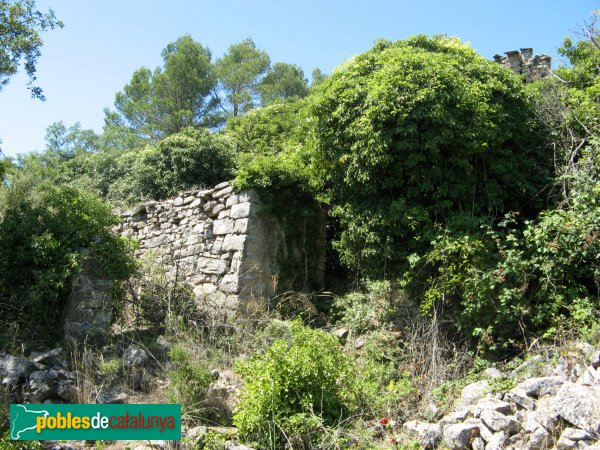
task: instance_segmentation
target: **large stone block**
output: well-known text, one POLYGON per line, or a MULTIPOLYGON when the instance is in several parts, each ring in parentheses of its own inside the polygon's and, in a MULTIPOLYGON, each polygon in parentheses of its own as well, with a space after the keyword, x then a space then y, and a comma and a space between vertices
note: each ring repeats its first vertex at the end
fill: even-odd
POLYGON ((230 219, 223 219, 219 220, 215 220, 213 224, 213 235, 224 235, 229 234, 233 232, 234 228, 235 221, 230 219))
POLYGON ((245 203, 240 203, 236 204, 231 207, 231 218, 237 219, 246 218, 250 217, 252 213, 256 211, 256 204, 248 202, 243 202, 245 203))
POLYGON ((199 257, 197 265, 198 269, 205 273, 212 274, 223 274, 227 271, 228 267, 228 262, 224 260, 214 258, 204 257, 199 257))
POLYGON ((228 234, 230 235, 225 236, 222 247, 222 250, 228 252, 232 251, 235 252, 242 252, 247 238, 245 235, 234 235, 228 234))

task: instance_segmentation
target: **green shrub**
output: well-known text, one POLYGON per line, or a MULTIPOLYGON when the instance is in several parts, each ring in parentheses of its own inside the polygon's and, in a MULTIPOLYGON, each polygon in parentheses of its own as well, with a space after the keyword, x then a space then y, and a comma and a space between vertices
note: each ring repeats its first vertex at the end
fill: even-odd
POLYGON ((0 302, 3 320, 13 323, 28 322, 28 330, 33 331, 39 327, 48 338, 57 338, 62 330, 61 318, 71 287, 71 280, 84 256, 82 249, 90 249, 99 262, 107 277, 117 282, 124 280, 135 270, 131 244, 127 240, 114 236, 109 228, 119 222, 107 205, 94 195, 73 188, 48 185, 38 185, 26 176, 11 178, 11 183, 2 189, 3 209, 0 213, 0 302))
POLYGON ((333 307, 334 312, 341 322, 350 326, 357 333, 361 333, 365 331, 371 331, 391 325, 392 320, 395 310, 392 299, 391 285, 389 281, 366 281, 364 291, 356 291, 336 298, 333 307))
POLYGON ((202 414, 201 403, 205 398, 208 388, 212 381, 211 373, 197 362, 193 360, 189 352, 185 349, 178 346, 173 346, 169 352, 169 356, 172 366, 167 375, 170 383, 168 388, 167 397, 170 403, 180 403, 182 407, 182 414, 189 416, 198 416, 202 414))
POLYGON ((277 340, 262 354, 255 354, 248 360, 237 365, 236 369, 241 374, 245 384, 245 389, 238 408, 234 416, 234 423, 238 428, 242 439, 246 441, 256 441, 266 448, 280 448, 284 444, 287 431, 296 433, 300 430, 315 429, 322 420, 323 427, 334 425, 347 415, 355 393, 353 365, 337 346, 337 339, 327 333, 302 326, 300 322, 296 321, 291 324, 291 342, 277 340))

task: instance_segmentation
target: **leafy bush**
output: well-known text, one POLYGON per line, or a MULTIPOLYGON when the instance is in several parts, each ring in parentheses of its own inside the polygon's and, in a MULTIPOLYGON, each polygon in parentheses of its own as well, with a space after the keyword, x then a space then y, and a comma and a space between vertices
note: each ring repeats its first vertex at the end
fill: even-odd
POLYGON ((164 199, 186 189, 194 187, 211 186, 228 179, 233 175, 233 150, 228 140, 203 129, 186 128, 177 133, 167 137, 155 145, 149 145, 142 149, 124 153, 118 159, 117 167, 113 167, 103 158, 96 157, 92 160, 97 164, 103 164, 102 168, 110 172, 102 176, 106 177, 112 173, 124 172, 123 176, 111 177, 108 195, 111 199, 120 200, 130 204, 145 199, 164 199))
POLYGON ((255 354, 248 360, 239 364, 236 368, 245 382, 245 390, 237 411, 234 416, 234 424, 238 427, 241 438, 247 441, 256 441, 268 448, 277 448, 283 445, 287 432, 310 426, 312 428, 322 421, 323 425, 330 426, 338 422, 347 415, 354 395, 354 370, 350 360, 337 348, 337 339, 329 334, 302 326, 300 322, 296 321, 291 324, 291 342, 277 340, 262 354, 255 354))
POLYGON ((71 289, 71 280, 83 258, 82 249, 87 247, 96 256, 107 277, 117 282, 126 279, 135 269, 131 246, 126 240, 115 236, 110 232, 110 226, 117 224, 117 218, 112 215, 110 208, 94 195, 73 188, 48 185, 37 185, 24 176, 11 179, 11 184, 2 190, 4 210, 0 214, 0 295, 3 320, 10 322, 31 322, 42 329, 48 338, 56 338, 62 331, 61 321, 62 313, 71 289))
POLYGON ((533 200, 548 178, 550 167, 531 125, 533 115, 530 101, 519 78, 499 65, 487 60, 455 38, 417 36, 394 43, 379 40, 373 49, 350 60, 334 72, 319 88, 309 105, 310 129, 306 152, 315 182, 331 206, 333 216, 339 220, 342 229, 335 245, 344 264, 371 277, 397 275, 405 269, 408 255, 426 250, 438 224, 448 223, 454 216, 484 217, 514 210, 530 209, 536 206, 533 200))
POLYGON ((169 352, 169 357, 172 363, 172 367, 168 372, 169 385, 167 395, 169 402, 182 404, 182 414, 190 416, 197 416, 201 411, 201 403, 204 399, 209 386, 212 381, 212 377, 209 371, 193 360, 191 356, 187 350, 178 346, 174 346, 169 352))
POLYGON ((391 319, 395 311, 392 301, 391 287, 390 281, 367 281, 364 291, 355 291, 340 297, 336 298, 334 305, 334 312, 338 316, 340 321, 352 327, 355 332, 360 333, 367 331, 372 331, 391 324, 391 319))
POLYGON ((484 350, 502 351, 523 345, 522 340, 531 334, 552 337, 565 322, 577 329, 585 329, 595 323, 600 306, 598 291, 600 276, 600 240, 598 234, 600 227, 600 189, 596 151, 585 153, 574 181, 571 203, 554 210, 543 211, 536 221, 519 221, 511 217, 495 226, 484 225, 478 233, 467 234, 446 229, 441 231, 432 245, 432 249, 423 256, 412 255, 413 270, 408 276, 414 289, 421 283, 424 294, 423 310, 431 312, 440 305, 455 312, 458 318, 457 326, 463 333, 473 336, 477 344, 484 350))

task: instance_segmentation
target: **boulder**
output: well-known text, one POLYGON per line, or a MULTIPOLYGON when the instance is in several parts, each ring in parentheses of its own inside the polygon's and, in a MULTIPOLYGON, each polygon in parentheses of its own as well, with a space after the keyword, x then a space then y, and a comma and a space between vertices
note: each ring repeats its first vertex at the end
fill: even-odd
POLYGON ((555 404, 556 410, 561 417, 578 428, 595 434, 600 428, 600 389, 588 386, 565 382, 558 392, 555 399, 555 404))
POLYGON ((518 432, 520 428, 520 424, 515 417, 505 415, 493 409, 486 409, 481 412, 480 418, 485 425, 495 432, 503 431, 509 435, 512 435, 518 432))
POLYGON ((560 387, 567 380, 563 377, 559 376, 551 376, 547 377, 539 377, 527 379, 518 385, 517 387, 521 389, 529 396, 537 398, 547 395, 555 395, 560 387))
POLYGON ((51 367, 66 368, 66 355, 63 349, 59 347, 48 352, 37 354, 32 358, 32 362, 36 363, 51 367))
POLYGON ((447 426, 462 422, 466 419, 469 413, 468 409, 464 409, 458 410, 445 416, 439 421, 439 425, 440 425, 442 429, 446 428, 447 426))
POLYGON ((133 344, 132 343, 125 351, 123 355, 123 365, 125 368, 134 367, 143 367, 148 363, 149 358, 145 350, 133 344))
POLYGON ((505 433, 501 432, 497 433, 495 433, 491 438, 491 439, 486 442, 486 445, 485 450, 502 450, 505 448, 505 444, 507 440, 505 433))
POLYGON ((23 356, 2 355, 0 358, 0 375, 2 378, 2 385, 14 385, 26 380, 27 378, 36 368, 33 363, 23 356))
POLYGON ((547 450, 553 447, 554 440, 552 434, 547 431, 544 427, 539 427, 530 434, 526 435, 524 442, 524 447, 529 450, 547 450))
POLYGON ((462 390, 460 399, 458 403, 459 407, 467 407, 475 403, 489 393, 490 387, 488 380, 483 380, 478 382, 473 383, 466 386, 462 390))
POLYGON ((29 378, 29 393, 27 397, 28 401, 32 403, 41 403, 48 399, 58 397, 58 385, 59 381, 65 381, 67 376, 55 369, 50 369, 48 370, 42 370, 33 372, 29 378))
POLYGON ((450 425, 444 429, 443 436, 445 445, 451 450, 462 450, 471 448, 472 441, 479 436, 479 429, 476 425, 465 423, 458 423, 456 424, 450 425))
POLYGON ((479 417, 484 410, 491 410, 496 411, 502 414, 509 415, 513 413, 513 407, 511 404, 504 401, 493 398, 486 397, 486 398, 481 399, 473 406, 470 409, 474 417, 479 417))
POLYGON ((429 449, 437 447, 442 438, 442 431, 440 425, 432 423, 422 422, 413 420, 408 422, 404 423, 403 428, 404 433, 411 438, 419 442, 419 445, 423 448, 429 449))
POLYGON ((97 396, 96 403, 101 404, 122 404, 127 402, 128 395, 116 389, 107 389, 109 390, 104 390, 100 392, 97 396))
POLYGON ((515 387, 506 394, 504 398, 506 401, 515 403, 518 406, 527 410, 535 410, 535 402, 532 398, 527 395, 526 391, 519 387, 515 387))

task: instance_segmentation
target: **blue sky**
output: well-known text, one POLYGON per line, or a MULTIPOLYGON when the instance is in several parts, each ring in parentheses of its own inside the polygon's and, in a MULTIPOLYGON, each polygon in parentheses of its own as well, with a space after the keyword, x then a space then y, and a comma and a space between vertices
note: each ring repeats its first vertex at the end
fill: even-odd
POLYGON ((161 64, 160 51, 170 42, 187 33, 211 50, 214 58, 221 56, 229 45, 251 36, 259 47, 268 52, 273 62, 281 61, 298 64, 308 77, 317 66, 327 74, 348 57, 367 50, 379 36, 396 41, 418 33, 432 34, 441 33, 457 36, 468 42, 485 57, 522 47, 533 47, 535 53, 546 53, 553 56, 553 66, 560 64, 556 51, 564 36, 573 34, 599 4, 589 0, 395 0, 307 0, 294 2, 279 0, 192 1, 188 0, 37 0, 38 7, 43 10, 52 7, 65 28, 44 33, 44 45, 38 67, 38 84, 45 90, 46 102, 31 99, 21 72, 0 93, 0 137, 4 153, 10 156, 23 152, 43 150, 45 129, 53 122, 62 121, 68 126, 79 120, 84 128, 102 129, 104 108, 112 106, 115 94, 129 81, 134 70, 142 66, 153 68, 161 64))

